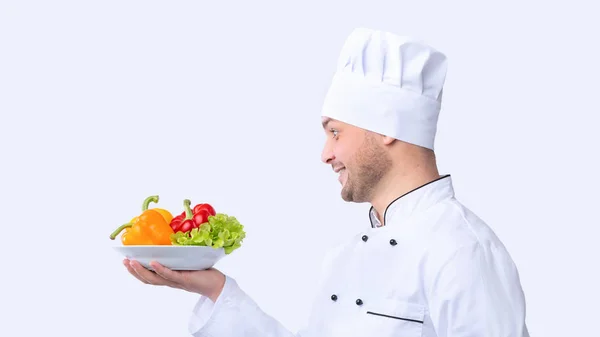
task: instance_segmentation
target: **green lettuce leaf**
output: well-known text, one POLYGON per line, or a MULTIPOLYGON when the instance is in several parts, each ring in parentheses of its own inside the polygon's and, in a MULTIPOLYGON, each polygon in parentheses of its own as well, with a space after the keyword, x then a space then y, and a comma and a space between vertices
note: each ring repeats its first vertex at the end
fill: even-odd
POLYGON ((171 241, 173 245, 178 245, 183 246, 187 245, 206 246, 212 247, 216 249, 223 248, 226 254, 228 254, 241 247, 242 242, 246 235, 244 228, 235 217, 218 212, 215 216, 209 216, 208 221, 200 226, 185 233, 179 232, 171 234, 171 241))

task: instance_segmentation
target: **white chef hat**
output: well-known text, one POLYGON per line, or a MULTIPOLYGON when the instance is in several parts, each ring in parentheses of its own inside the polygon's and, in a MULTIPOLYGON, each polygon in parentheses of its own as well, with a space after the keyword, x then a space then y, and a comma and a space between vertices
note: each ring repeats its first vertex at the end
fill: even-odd
POLYGON ((447 68, 446 56, 432 47, 412 38, 364 28, 360 28, 353 31, 347 38, 339 56, 337 68, 322 108, 322 115, 375 132, 426 148, 433 149, 447 68))

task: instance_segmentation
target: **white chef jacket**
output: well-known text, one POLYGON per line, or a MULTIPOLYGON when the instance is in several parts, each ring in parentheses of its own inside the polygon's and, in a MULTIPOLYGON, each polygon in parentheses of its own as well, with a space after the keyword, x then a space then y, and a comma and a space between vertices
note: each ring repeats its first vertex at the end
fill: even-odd
POLYGON ((189 324, 189 332, 195 337, 242 337, 385 337, 389 336, 420 337, 529 337, 525 319, 525 301, 517 269, 505 247, 488 226, 455 198, 451 177, 447 174, 398 198, 389 205, 384 214, 384 226, 380 226, 372 207, 368 219, 370 225, 347 242, 332 249, 325 259, 320 283, 312 311, 304 329, 295 333, 288 330, 269 314, 264 312, 240 287, 233 278, 227 276, 223 291, 215 303, 202 296, 194 308, 189 324))

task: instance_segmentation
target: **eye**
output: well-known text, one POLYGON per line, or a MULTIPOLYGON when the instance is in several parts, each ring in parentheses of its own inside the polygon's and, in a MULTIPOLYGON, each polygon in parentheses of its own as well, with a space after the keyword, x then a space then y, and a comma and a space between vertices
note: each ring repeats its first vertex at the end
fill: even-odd
POLYGON ((334 138, 337 138, 339 131, 335 129, 330 129, 330 131, 333 135, 334 138))

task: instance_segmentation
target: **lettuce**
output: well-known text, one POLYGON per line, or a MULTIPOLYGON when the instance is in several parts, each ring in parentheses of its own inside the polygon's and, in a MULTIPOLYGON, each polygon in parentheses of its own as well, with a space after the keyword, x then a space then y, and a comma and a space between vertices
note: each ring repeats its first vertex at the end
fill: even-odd
POLYGON ((184 245, 207 246, 217 249, 224 248, 225 254, 229 254, 240 247, 246 235, 244 228, 235 217, 218 212, 215 216, 209 216, 207 222, 185 233, 179 232, 171 234, 171 241, 173 245, 186 246, 184 245))

